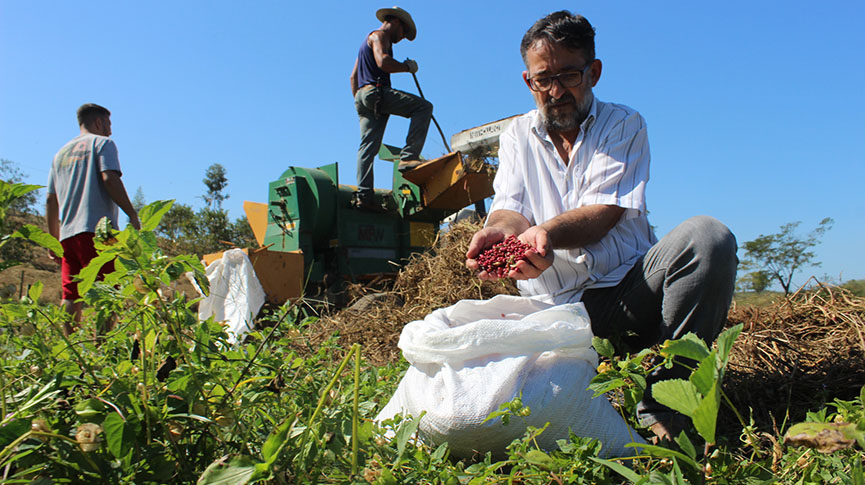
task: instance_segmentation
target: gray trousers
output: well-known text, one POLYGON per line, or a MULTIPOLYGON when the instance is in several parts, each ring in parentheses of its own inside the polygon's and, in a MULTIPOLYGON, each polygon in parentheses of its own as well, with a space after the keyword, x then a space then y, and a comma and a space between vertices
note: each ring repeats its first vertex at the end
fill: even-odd
MULTIPOLYGON (((697 216, 687 220, 675 228, 650 249, 635 265, 616 287, 586 290, 582 298, 591 319, 594 335, 612 340, 617 351, 633 353, 669 339, 676 339, 691 331, 710 345, 723 329, 732 298, 738 261, 736 239, 727 227, 717 220, 707 216, 697 216)), ((687 379, 691 371, 681 365, 675 365, 670 369, 660 367, 649 375, 645 395, 637 410, 641 424, 649 426, 673 411, 655 401, 651 396, 651 385, 658 381, 673 378, 687 379)))
POLYGON ((404 147, 400 154, 400 160, 419 160, 426 138, 433 111, 432 103, 412 94, 386 87, 367 86, 359 89, 355 96, 355 106, 359 117, 361 139, 357 157, 357 183, 359 192, 365 192, 374 190, 373 169, 374 158, 378 153, 389 117, 392 114, 411 119, 404 147))

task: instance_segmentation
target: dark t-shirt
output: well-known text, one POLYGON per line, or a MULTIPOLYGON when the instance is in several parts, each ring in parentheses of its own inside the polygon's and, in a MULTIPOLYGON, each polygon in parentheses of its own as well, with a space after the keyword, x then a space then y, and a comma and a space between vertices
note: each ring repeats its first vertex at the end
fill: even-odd
MULTIPOLYGON (((357 59, 358 71, 358 88, 370 84, 391 87, 390 74, 380 69, 376 62, 372 48, 368 44, 369 33, 364 39, 359 50, 357 59)), ((388 54, 392 56, 392 47, 388 49, 388 54)))

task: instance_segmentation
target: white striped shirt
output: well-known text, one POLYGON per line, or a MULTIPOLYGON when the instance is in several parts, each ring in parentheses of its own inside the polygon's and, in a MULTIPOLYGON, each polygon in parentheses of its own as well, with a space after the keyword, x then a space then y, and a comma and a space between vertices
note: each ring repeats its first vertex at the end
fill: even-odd
POLYGON ((515 119, 500 137, 499 166, 494 182, 495 195, 489 212, 505 209, 520 213, 533 224, 539 224, 569 210, 596 204, 614 205, 627 209, 620 220, 600 241, 582 248, 555 250, 554 264, 535 279, 516 282, 522 294, 557 304, 580 301, 583 289, 615 286, 635 263, 657 240, 646 216, 645 188, 649 178, 650 157, 645 119, 638 112, 624 105, 602 102, 595 99, 586 120, 582 124, 567 165, 563 163, 536 110, 515 119))

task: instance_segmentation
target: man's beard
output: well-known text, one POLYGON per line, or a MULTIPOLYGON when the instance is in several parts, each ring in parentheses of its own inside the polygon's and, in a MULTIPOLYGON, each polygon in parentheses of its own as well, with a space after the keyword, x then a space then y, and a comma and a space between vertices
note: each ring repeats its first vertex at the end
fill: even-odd
POLYGON ((593 99, 593 92, 587 91, 586 95, 578 105, 570 92, 566 92, 561 98, 554 98, 550 97, 543 105, 538 105, 539 110, 543 124, 547 132, 560 132, 571 131, 577 129, 587 117, 589 113, 593 99), (571 111, 565 111, 557 112, 555 109, 569 103, 575 108, 571 111))

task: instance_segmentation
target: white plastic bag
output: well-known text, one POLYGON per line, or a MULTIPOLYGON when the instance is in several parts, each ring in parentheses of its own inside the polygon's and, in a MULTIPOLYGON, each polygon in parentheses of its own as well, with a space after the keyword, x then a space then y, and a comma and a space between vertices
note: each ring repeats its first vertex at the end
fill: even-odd
POLYGON ((256 275, 248 256, 241 249, 232 249, 224 252, 223 257, 211 263, 206 269, 206 274, 209 281, 210 294, 199 303, 199 320, 205 320, 211 316, 217 321, 226 322, 228 326, 229 342, 234 344, 253 327, 253 320, 265 301, 265 293, 256 275))
POLYGON ((411 365, 392 398, 375 419, 379 422, 399 414, 417 416, 426 411, 418 427, 423 441, 436 445, 448 441, 452 455, 460 457, 491 451, 496 458, 502 456, 508 444, 525 433, 526 425, 541 427, 549 421, 550 425, 537 440, 542 449, 556 449, 556 440, 567 439, 569 429, 579 436, 596 438, 603 443, 601 456, 632 456, 636 450, 623 446, 632 442, 645 443, 616 412, 605 396, 594 398, 586 388, 596 373, 598 358, 591 346, 592 334, 588 316, 582 303, 555 305, 528 298, 500 295, 488 300, 464 300, 450 307, 434 311, 424 319, 406 324, 398 345, 411 365), (483 423, 486 416, 521 394, 523 405, 530 407, 531 415, 524 420, 514 416, 506 426, 497 418, 483 423))

